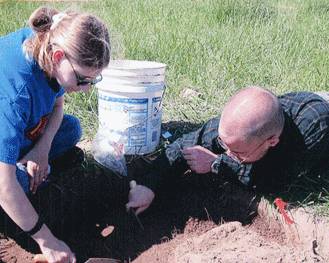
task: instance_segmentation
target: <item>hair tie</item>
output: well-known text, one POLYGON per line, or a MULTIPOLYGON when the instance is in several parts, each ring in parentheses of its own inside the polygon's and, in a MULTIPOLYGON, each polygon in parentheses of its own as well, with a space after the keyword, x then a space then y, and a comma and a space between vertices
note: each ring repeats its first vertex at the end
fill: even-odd
POLYGON ((67 14, 62 12, 57 14, 53 16, 52 17, 52 24, 50 28, 50 30, 53 30, 67 15, 67 14))

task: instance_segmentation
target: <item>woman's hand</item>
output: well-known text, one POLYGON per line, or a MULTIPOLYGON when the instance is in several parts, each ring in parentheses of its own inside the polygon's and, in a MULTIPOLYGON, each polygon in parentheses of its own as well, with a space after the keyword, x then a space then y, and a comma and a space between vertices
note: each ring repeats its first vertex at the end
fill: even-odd
POLYGON ((42 182, 46 180, 48 173, 48 159, 49 149, 48 145, 39 143, 37 143, 23 158, 19 160, 19 163, 26 164, 28 175, 29 173, 30 179, 30 189, 32 193, 35 193, 38 187, 42 182))
MULTIPOLYGON (((8 215, 22 230, 27 231, 31 230, 35 225, 38 220, 38 216, 32 205, 19 184, 15 176, 16 166, 0 162, 0 186, 0 204, 2 208, 8 215)), ((38 244, 42 252, 46 257, 48 262, 71 262, 69 263, 76 262, 76 258, 72 252, 64 242, 56 238, 45 224, 43 224, 40 230, 31 236, 38 244)))
POLYGON ((43 225, 39 232, 32 236, 33 239, 37 242, 44 257, 48 263, 66 263, 71 262, 69 263, 74 263, 76 262, 76 258, 74 254, 66 244, 62 241, 58 239, 54 236, 52 234, 46 225, 43 225))
POLYGON ((47 262, 56 263, 76 263, 76 258, 74 254, 70 249, 63 241, 56 239, 54 241, 46 243, 45 243, 39 246, 47 262))

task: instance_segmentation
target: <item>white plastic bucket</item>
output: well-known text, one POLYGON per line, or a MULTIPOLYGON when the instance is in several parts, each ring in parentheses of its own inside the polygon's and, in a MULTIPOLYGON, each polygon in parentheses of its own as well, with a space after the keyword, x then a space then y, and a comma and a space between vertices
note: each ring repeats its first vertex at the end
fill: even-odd
POLYGON ((155 62, 149 61, 127 60, 112 60, 108 68, 111 70, 122 70, 128 74, 135 73, 136 75, 143 76, 149 76, 164 75, 165 73, 166 64, 155 62))
POLYGON ((108 67, 102 72, 103 80, 97 84, 98 92, 98 103, 99 125, 100 132, 108 133, 109 139, 118 140, 124 144, 125 154, 146 154, 155 150, 159 143, 161 130, 162 108, 162 98, 165 86, 165 69, 166 65, 161 63, 145 61, 119 60, 121 61, 112 61, 108 67))

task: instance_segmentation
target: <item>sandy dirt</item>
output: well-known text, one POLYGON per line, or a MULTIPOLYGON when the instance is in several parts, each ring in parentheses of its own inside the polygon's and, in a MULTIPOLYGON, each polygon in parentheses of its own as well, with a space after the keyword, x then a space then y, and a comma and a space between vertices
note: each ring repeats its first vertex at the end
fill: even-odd
POLYGON ((300 209, 290 211, 294 219, 295 223, 291 225, 287 225, 276 211, 266 211, 263 215, 261 211, 251 225, 244 226, 239 222, 232 222, 224 223, 200 234, 196 233, 198 228, 195 228, 196 232, 187 231, 168 242, 153 247, 138 257, 134 262, 150 262, 156 258, 158 262, 175 262, 179 263, 188 262, 192 263, 207 262, 271 262, 275 263, 282 262, 329 262, 329 249, 328 223, 326 220, 313 216, 311 212, 300 209))

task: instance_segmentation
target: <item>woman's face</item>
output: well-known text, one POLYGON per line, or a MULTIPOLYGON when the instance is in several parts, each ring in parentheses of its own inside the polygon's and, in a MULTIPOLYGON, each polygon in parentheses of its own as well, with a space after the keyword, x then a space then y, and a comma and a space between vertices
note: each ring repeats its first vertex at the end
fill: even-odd
POLYGON ((62 86, 67 93, 76 92, 82 91, 85 92, 89 91, 92 82, 96 79, 96 80, 100 77, 101 69, 97 69, 86 67, 82 67, 76 64, 72 61, 67 56, 63 55, 59 61, 55 64, 53 77, 55 77, 60 85, 62 86))

